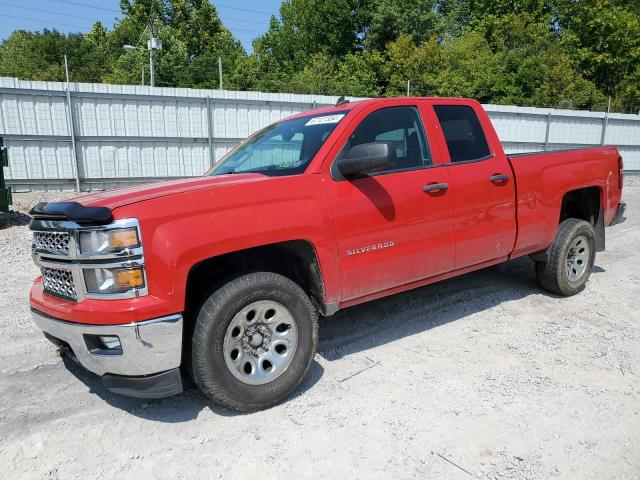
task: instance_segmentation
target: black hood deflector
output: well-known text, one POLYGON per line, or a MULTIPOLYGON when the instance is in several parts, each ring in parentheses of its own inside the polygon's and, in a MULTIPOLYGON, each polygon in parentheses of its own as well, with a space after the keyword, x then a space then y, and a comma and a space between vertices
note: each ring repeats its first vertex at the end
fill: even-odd
POLYGON ((45 220, 64 219, 81 223, 106 224, 111 222, 113 218, 111 210, 105 207, 88 207, 76 202, 41 202, 31 209, 29 213, 32 217, 45 220))

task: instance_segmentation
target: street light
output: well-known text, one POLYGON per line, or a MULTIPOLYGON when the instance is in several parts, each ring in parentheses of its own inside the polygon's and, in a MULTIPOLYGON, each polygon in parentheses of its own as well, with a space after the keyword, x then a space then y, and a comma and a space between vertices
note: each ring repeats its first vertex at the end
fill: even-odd
MULTIPOLYGON (((156 37, 150 36, 150 39, 147 43, 147 48, 149 51, 150 77, 150 84, 152 87, 155 86, 154 77, 154 50, 162 50, 162 40, 156 37)), ((142 48, 127 44, 123 46, 123 49, 128 52, 131 52, 142 48)))

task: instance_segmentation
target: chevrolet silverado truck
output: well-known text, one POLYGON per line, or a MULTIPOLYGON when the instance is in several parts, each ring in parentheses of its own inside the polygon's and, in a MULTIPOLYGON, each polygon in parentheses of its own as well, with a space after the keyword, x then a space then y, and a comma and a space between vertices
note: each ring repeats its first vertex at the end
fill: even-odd
POLYGON ((266 408, 284 400, 301 384, 314 358, 318 334, 317 317, 333 315, 338 310, 527 255, 531 258, 541 288, 563 297, 581 292, 594 266, 595 253, 605 249, 605 227, 624 221, 622 157, 614 146, 506 156, 489 118, 475 100, 438 98, 391 98, 346 102, 296 115, 268 126, 241 142, 201 178, 180 179, 90 194, 68 201, 37 204, 32 210, 33 258, 41 272, 29 292, 34 321, 50 340, 69 351, 83 367, 99 376, 110 391, 131 396, 157 398, 180 393, 190 378, 211 400, 241 412, 266 408))

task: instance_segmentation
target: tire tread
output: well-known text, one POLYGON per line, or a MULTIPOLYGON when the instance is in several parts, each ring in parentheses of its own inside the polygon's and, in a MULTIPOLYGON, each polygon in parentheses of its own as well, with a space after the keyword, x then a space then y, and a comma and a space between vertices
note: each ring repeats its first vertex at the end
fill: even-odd
POLYGON ((560 223, 555 239, 548 249, 546 262, 536 262, 535 269, 537 279, 543 289, 556 294, 564 296, 569 296, 574 295, 582 291, 589 277, 593 262, 593 257, 595 254, 595 247, 593 226, 586 221, 574 218, 569 218, 560 223), (572 284, 566 279, 564 271, 565 262, 565 258, 564 252, 573 238, 577 235, 580 230, 584 230, 590 244, 592 259, 591 257, 588 273, 578 284, 572 284))
POLYGON ((296 390, 305 379, 314 357, 318 338, 317 311, 306 293, 296 283, 281 275, 270 272, 258 272, 240 276, 223 286, 212 294, 203 304, 197 320, 192 339, 193 351, 193 373, 195 382, 202 391, 216 402, 228 408, 238 411, 245 412, 268 408, 279 403, 291 393, 296 390), (284 290, 292 290, 297 300, 301 301, 311 317, 311 326, 312 350, 310 358, 301 374, 294 384, 288 390, 287 394, 279 396, 267 402, 254 403, 233 397, 223 385, 210 375, 207 357, 197 353, 203 349, 195 347, 207 345, 209 341, 208 332, 205 323, 215 321, 216 315, 239 291, 260 289, 269 284, 277 286, 284 290))

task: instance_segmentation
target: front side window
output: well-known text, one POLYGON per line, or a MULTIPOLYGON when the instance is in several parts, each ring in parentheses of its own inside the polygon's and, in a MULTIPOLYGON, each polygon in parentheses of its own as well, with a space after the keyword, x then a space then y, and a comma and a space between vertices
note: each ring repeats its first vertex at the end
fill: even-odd
POLYGON ((421 168, 432 164, 428 144, 418 112, 415 107, 388 107, 376 111, 367 116, 357 127, 347 141, 340 155, 346 155, 349 150, 355 146, 367 143, 389 143, 395 151, 396 165, 391 168, 372 172, 376 174, 409 169, 421 168))
POLYGON ((212 176, 225 174, 258 173, 274 176, 291 175, 303 173, 306 168, 328 137, 347 113, 329 115, 325 114, 298 118, 284 121, 271 125, 258 132, 231 152, 209 171, 208 175, 212 176))
POLYGON ((480 160, 488 157, 490 153, 486 138, 476 114, 472 108, 468 106, 458 105, 436 105, 434 109, 442 128, 450 155, 451 162, 456 162, 480 160))

